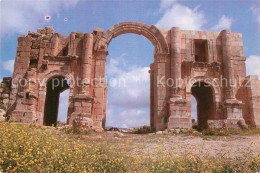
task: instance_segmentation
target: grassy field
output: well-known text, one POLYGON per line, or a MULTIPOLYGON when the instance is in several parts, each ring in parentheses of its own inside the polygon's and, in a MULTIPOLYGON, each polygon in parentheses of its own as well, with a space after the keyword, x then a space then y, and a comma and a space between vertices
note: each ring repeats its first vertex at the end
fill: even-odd
POLYGON ((67 133, 74 132, 67 129, 63 130, 59 130, 49 127, 42 127, 31 125, 8 123, 0 123, 0 171, 3 172, 98 172, 217 172, 260 172, 260 148, 259 143, 260 136, 250 131, 243 131, 243 136, 228 134, 232 136, 222 135, 210 137, 218 132, 214 131, 199 135, 185 134, 180 134, 176 135, 172 134, 163 135, 145 134, 123 134, 116 132, 112 132, 96 133, 92 132, 80 133, 67 133), (210 136, 205 139, 205 134, 210 136))

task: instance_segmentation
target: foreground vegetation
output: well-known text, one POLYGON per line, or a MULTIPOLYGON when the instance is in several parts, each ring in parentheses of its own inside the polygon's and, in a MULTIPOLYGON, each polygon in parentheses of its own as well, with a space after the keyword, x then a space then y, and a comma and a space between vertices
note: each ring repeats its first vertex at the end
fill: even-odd
MULTIPOLYGON (((83 140, 88 137, 89 133, 84 133, 84 135, 74 134, 67 134, 63 131, 46 129, 36 126, 22 124, 6 123, 0 123, 0 172, 89 172, 176 172, 260 172, 260 155, 256 154, 250 147, 243 150, 245 151, 240 157, 230 158, 223 155, 215 157, 205 154, 194 154, 188 149, 182 154, 177 157, 173 151, 162 151, 159 147, 156 154, 147 153, 146 155, 138 153, 130 156, 127 143, 123 144, 126 148, 121 148, 117 146, 114 140, 110 140, 102 143, 105 139, 100 139, 99 143, 94 140, 83 140)), ((97 136, 98 134, 93 134, 97 136)))

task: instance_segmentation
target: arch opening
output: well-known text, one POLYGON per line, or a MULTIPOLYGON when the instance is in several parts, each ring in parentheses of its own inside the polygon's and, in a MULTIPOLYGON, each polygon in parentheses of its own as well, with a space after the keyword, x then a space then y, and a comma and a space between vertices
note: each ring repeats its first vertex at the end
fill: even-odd
POLYGON ((60 98, 60 94, 64 91, 68 89, 69 89, 69 83, 67 79, 65 77, 61 76, 55 76, 57 77, 53 77, 47 82, 46 87, 46 95, 44 111, 43 125, 50 126, 54 125, 55 126, 57 125, 58 119, 59 106, 60 98))
POLYGON ((107 57, 106 70, 106 76, 108 81, 106 118, 105 125, 107 129, 112 127, 121 128, 125 128, 140 127, 145 125, 150 126, 150 76, 149 72, 150 68, 150 64, 153 63, 153 53, 154 47, 148 39, 142 36, 131 33, 127 33, 113 39, 109 45, 109 56, 107 57), (128 44, 121 44, 126 42, 128 44))
POLYGON ((212 88, 207 84, 203 82, 197 82, 192 86, 191 91, 191 93, 195 98, 197 102, 197 118, 198 128, 201 129, 205 129, 208 127, 207 122, 207 120, 211 119, 211 118, 214 114, 214 107, 213 92, 212 88))
POLYGON ((124 22, 117 24, 108 29, 101 40, 97 43, 97 47, 95 48, 102 49, 107 48, 112 39, 119 36, 120 35, 124 34, 131 33, 144 36, 145 37, 153 44, 155 49, 155 53, 164 54, 168 54, 169 52, 168 46, 166 41, 160 30, 155 26, 154 25, 150 26, 143 23, 137 22, 124 22))
POLYGON ((197 102, 196 98, 192 95, 191 96, 191 112, 192 122, 195 127, 197 124, 196 125, 197 121, 197 102))

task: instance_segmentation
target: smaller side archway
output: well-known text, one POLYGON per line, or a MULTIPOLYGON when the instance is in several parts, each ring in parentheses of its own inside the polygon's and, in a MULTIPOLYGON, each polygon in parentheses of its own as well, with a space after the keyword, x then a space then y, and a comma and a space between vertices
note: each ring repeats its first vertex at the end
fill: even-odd
POLYGON ((64 90, 69 89, 69 84, 67 80, 62 76, 56 76, 47 81, 46 88, 46 97, 45 101, 44 110, 43 125, 51 126, 52 125, 57 125, 58 115, 59 101, 60 95, 64 90))
POLYGON ((207 121, 210 120, 214 120, 223 118, 218 114, 220 108, 221 110, 220 104, 221 96, 221 92, 218 81, 213 79, 208 79, 207 77, 207 81, 204 77, 196 77, 189 81, 186 87, 186 98, 189 104, 190 109, 190 115, 191 113, 191 104, 196 104, 191 102, 191 96, 194 96, 197 102, 197 113, 196 111, 198 125, 200 129, 204 129, 207 128, 207 121))
POLYGON ((211 87, 205 83, 203 82, 198 82, 194 84, 193 85, 191 91, 192 94, 195 98, 197 102, 197 116, 198 126, 200 129, 204 129, 207 128, 207 120, 212 119, 212 117, 210 116, 214 115, 214 108, 213 95, 213 91, 211 87))
MULTIPOLYGON (((40 103, 37 107, 37 115, 39 120, 39 124, 43 125, 47 125, 45 117, 46 117, 46 112, 48 108, 46 108, 46 105, 48 101, 48 97, 47 96, 49 92, 48 91, 48 83, 52 80, 56 78, 60 78, 67 83, 68 86, 62 89, 58 92, 58 96, 64 91, 68 89, 69 89, 69 93, 68 99, 66 96, 66 98, 68 102, 68 109, 63 111, 68 113, 65 115, 67 120, 67 124, 68 124, 70 119, 73 112, 73 99, 72 97, 74 93, 76 88, 75 85, 75 80, 73 76, 70 72, 66 73, 64 71, 58 70, 53 70, 46 74, 40 74, 38 78, 39 87, 38 98, 38 103, 40 103)), ((57 98, 59 99, 56 100, 58 104, 54 107, 56 112, 58 113, 51 113, 55 118, 58 114, 59 105, 59 101, 60 97, 57 98)), ((55 126, 56 119, 56 117, 55 120, 54 124, 55 126)), ((49 123, 49 125, 52 125, 52 124, 49 123)), ((62 86, 66 86, 65 84, 62 86)), ((55 80, 58 81, 58 79, 55 80)))

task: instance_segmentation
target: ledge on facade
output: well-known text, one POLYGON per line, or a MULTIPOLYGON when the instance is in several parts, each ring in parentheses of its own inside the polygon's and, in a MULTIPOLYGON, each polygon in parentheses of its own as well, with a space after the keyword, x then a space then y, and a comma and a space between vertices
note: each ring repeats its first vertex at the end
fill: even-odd
POLYGON ((234 99, 229 99, 225 100, 224 104, 227 105, 238 105, 238 106, 243 104, 242 101, 241 101, 234 99))
POLYGON ((22 98, 26 96, 28 100, 29 99, 32 98, 37 99, 38 97, 34 94, 36 93, 30 92, 18 92, 17 95, 22 98))
POLYGON ((203 62, 187 61, 183 61, 182 64, 182 69, 185 73, 185 75, 190 76, 192 71, 192 69, 206 70, 210 70, 214 72, 214 74, 217 73, 219 73, 221 69, 221 63, 215 61, 210 63, 208 62, 203 62))
POLYGON ((72 55, 62 56, 56 56, 44 55, 44 60, 55 61, 71 61, 79 58, 79 56, 72 55))
POLYGON ((169 103, 172 104, 170 103, 179 104, 186 104, 187 102, 187 100, 186 99, 178 98, 170 98, 169 103))
POLYGON ((254 80, 258 80, 258 75, 250 75, 246 76, 247 79, 254 80))
POLYGON ((103 28, 94 27, 93 32, 94 34, 101 33, 103 34, 104 30, 103 28))
POLYGON ((244 56, 234 56, 233 55, 232 60, 242 61, 246 61, 246 57, 244 56))
POLYGON ((186 60, 186 61, 181 62, 185 65, 188 64, 186 65, 191 65, 193 67, 207 68, 210 67, 220 67, 221 63, 220 62, 216 62, 216 61, 210 63, 208 62, 199 62, 186 60))
POLYGON ((91 96, 83 94, 76 94, 73 98, 73 99, 86 100, 87 100, 91 101, 93 98, 91 96))

